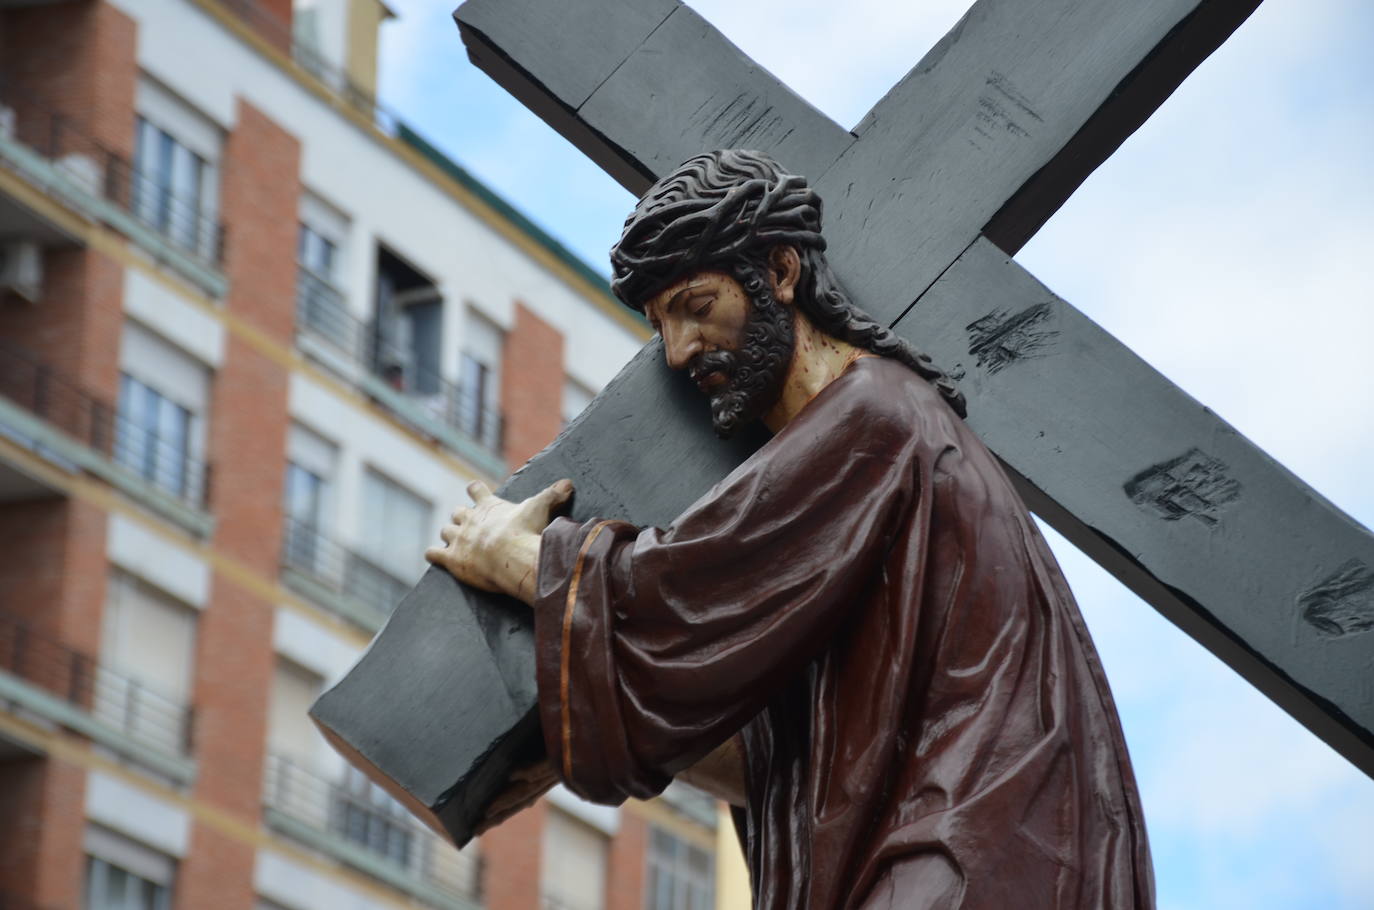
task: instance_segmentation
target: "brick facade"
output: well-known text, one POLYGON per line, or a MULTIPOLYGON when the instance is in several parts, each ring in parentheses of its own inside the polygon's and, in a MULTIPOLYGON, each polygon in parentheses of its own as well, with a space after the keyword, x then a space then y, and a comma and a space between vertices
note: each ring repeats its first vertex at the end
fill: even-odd
MULTIPOLYGON (((84 0, 0 11, 0 102, 15 110, 17 134, 45 152, 86 155, 102 167, 131 158, 134 123, 136 27, 131 19, 107 3, 84 0)), ((4 506, 0 513, 0 602, 8 618, 24 622, 32 635, 17 674, 66 695, 90 698, 89 664, 73 655, 98 656, 108 570, 106 551, 107 513, 87 502, 57 497, 4 506)), ((34 361, 12 360, 9 381, 34 396, 22 404, 38 409, 54 426, 108 451, 109 418, 116 396, 124 268, 108 256, 89 249, 66 247, 44 251, 44 295, 35 305, 9 298, 0 302, 0 338, 26 352, 34 361), (104 411, 88 406, 93 399, 110 407, 104 411)), ((11 757, 0 768, 0 891, 42 907, 77 907, 81 901, 86 770, 54 757, 11 757)))
MULTIPOLYGON (((268 703, 275 660, 272 633, 275 605, 217 574, 198 628, 193 705, 197 717, 195 747, 198 769, 195 796, 256 824, 260 814, 268 703)), ((281 503, 286 449, 288 374, 285 367, 233 336, 228 343, 224 367, 215 379, 211 410, 211 507, 217 521, 213 545, 264 578, 276 577, 279 561, 282 521, 281 503)), ((285 345, 292 335, 295 268, 296 201, 299 197, 299 142, 248 102, 240 101, 236 126, 225 145, 222 196, 227 235, 228 309, 285 345)), ((198 824, 193 832, 192 852, 178 879, 178 899, 183 906, 249 909, 253 900, 252 874, 254 847, 198 824)))
POLYGON ((73 0, 63 3, 11 8, 0 12, 0 97, 18 113, 18 136, 43 151, 52 150, 54 138, 60 140, 62 150, 90 153, 94 150, 77 137, 84 137, 126 160, 132 158, 134 127, 133 111, 137 72, 135 51, 136 23, 111 4, 96 0, 73 0))
POLYGON ((48 908, 74 908, 80 906, 82 882, 86 770, 54 758, 24 757, 0 761, 0 835, 0 905, 6 896, 15 897, 15 905, 48 908))
POLYGON ((543 832, 549 810, 547 803, 543 801, 518 814, 481 837, 480 846, 483 859, 482 892, 487 910, 535 910, 540 907, 543 832))
POLYGON ((607 885, 607 910, 643 910, 645 895, 646 862, 649 832, 648 822, 640 815, 630 812, 621 812, 619 828, 615 837, 611 839, 608 860, 607 885))
POLYGON ((562 333, 517 300, 512 328, 505 336, 501 380, 501 405, 504 424, 504 447, 507 464, 512 468, 518 467, 552 441, 562 428, 562 400, 565 377, 562 333))

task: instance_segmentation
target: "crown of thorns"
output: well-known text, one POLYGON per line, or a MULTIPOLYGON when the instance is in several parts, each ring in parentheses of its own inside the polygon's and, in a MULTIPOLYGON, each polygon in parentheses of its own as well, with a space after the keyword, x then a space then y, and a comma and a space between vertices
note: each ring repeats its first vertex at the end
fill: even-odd
POLYGON ((773 159, 763 153, 745 150, 722 150, 694 156, 647 191, 627 220, 621 238, 610 253, 613 271, 612 290, 626 305, 639 311, 649 296, 686 274, 729 261, 749 252, 783 244, 824 249, 826 244, 821 232, 822 201, 803 177, 785 173, 773 159))

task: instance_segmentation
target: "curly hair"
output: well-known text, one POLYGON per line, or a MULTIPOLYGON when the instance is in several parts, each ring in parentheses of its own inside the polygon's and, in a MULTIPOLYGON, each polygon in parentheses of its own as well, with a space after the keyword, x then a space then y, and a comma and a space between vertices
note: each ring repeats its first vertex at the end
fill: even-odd
POLYGON ((825 257, 826 242, 821 233, 822 201, 803 177, 786 173, 770 156, 756 151, 729 149, 697 155, 655 184, 641 199, 627 219, 621 237, 611 251, 612 291, 630 308, 642 311, 644 301, 679 277, 709 268, 733 273, 748 272, 775 246, 790 245, 797 249, 802 264, 796 294, 796 305, 820 331, 866 350, 901 362, 937 388, 945 402, 962 417, 966 415, 966 401, 951 379, 927 357, 855 305, 844 290, 825 257))

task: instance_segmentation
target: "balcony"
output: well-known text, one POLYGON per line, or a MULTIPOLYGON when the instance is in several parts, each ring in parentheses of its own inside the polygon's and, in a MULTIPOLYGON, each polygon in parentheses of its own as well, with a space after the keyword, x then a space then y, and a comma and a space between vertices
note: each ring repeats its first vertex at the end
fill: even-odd
POLYGON ((348 311, 341 292, 305 267, 298 267, 296 329, 298 346, 306 354, 389 409, 401 421, 423 435, 439 441, 497 477, 506 473, 502 453, 503 426, 500 413, 484 406, 478 398, 436 372, 416 366, 410 352, 400 345, 383 341, 375 323, 362 320, 348 311))
POLYGON ((213 523, 206 511, 210 473, 207 465, 189 455, 185 447, 159 435, 156 431, 129 419, 108 402, 84 389, 39 358, 17 346, 0 341, 0 436, 28 449, 48 463, 71 473, 81 469, 101 478, 160 514, 197 534, 208 535, 213 523))
POLYGON ((411 589, 414 580, 407 581, 362 555, 324 536, 314 526, 287 517, 284 533, 282 557, 283 579, 287 586, 316 602, 332 609, 371 632, 379 630, 395 606, 411 589))
POLYGON ((0 163, 24 177, 28 182, 131 238, 161 263, 166 264, 214 296, 223 296, 227 286, 221 271, 224 260, 224 226, 193 201, 185 199, 134 167, 132 162, 77 128, 70 119, 46 110, 29 99, 18 97, 0 87, 0 163))
POLYGON ((400 127, 398 118, 378 102, 374 94, 357 85, 341 68, 329 62, 319 51, 296 39, 292 26, 256 0, 220 0, 220 4, 246 22, 263 38, 280 49, 288 51, 295 62, 321 85, 385 134, 394 136, 400 127))
POLYGON ((347 786, 329 781, 285 757, 271 755, 266 766, 264 797, 267 825, 434 906, 456 910, 475 910, 480 904, 480 862, 470 850, 461 852, 414 819, 401 805, 365 779, 357 777, 347 786))
POLYGON ((10 614, 0 613, 0 701, 24 708, 29 714, 65 727, 178 782, 190 782, 195 768, 190 758, 194 715, 189 707, 33 629, 30 624, 10 614))

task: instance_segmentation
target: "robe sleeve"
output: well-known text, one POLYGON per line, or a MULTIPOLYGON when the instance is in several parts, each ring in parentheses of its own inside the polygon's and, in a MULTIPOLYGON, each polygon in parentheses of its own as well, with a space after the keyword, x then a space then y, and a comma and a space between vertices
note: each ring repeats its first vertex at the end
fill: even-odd
POLYGON ((838 633, 879 576, 899 521, 917 498, 922 471, 912 452, 914 427, 894 423, 849 402, 832 400, 823 411, 810 407, 668 527, 640 529, 624 522, 555 520, 542 535, 535 618, 539 710, 548 754, 570 789, 593 801, 608 803, 656 795, 671 778, 739 730, 838 633))

